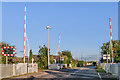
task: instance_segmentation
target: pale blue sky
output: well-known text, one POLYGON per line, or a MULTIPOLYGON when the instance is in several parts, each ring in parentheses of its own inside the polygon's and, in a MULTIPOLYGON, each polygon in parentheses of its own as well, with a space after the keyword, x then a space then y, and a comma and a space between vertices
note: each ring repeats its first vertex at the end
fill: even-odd
MULTIPOLYGON (((90 2, 92 3, 85 2, 87 3, 79 2, 80 3, 70 2, 59 3, 53 2, 49 3, 35 2, 28 2, 27 5, 27 34, 29 41, 30 49, 33 49, 34 54, 35 53, 39 50, 39 44, 41 47, 44 43, 47 47, 47 31, 44 27, 49 25, 53 28, 50 31, 50 44, 51 54, 56 54, 57 52, 58 47, 59 33, 61 33, 61 39, 60 50, 69 50, 71 51, 73 56, 78 58, 81 56, 81 52, 84 56, 93 55, 97 55, 99 54, 98 45, 103 43, 109 41, 110 37, 109 33, 109 17, 113 18, 112 19, 112 24, 113 40, 117 40, 118 38, 118 5, 116 1, 116 3, 110 2, 111 3, 106 2, 100 3, 90 2)), ((3 3, 2 12, 2 40, 16 46, 17 50, 17 56, 23 56, 23 54, 18 51, 23 51, 24 25, 24 2, 18 3, 13 2, 15 3, 10 2, 12 3, 3 3)))

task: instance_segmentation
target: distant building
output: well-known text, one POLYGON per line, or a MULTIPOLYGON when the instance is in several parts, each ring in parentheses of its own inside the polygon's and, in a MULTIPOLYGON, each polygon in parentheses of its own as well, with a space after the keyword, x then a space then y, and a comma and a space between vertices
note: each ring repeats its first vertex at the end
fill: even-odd
POLYGON ((16 57, 16 56, 11 60, 15 63, 19 63, 18 62, 22 63, 23 62, 23 58, 21 57, 16 57))
MULTIPOLYGON (((11 60, 15 63, 19 63, 17 62, 22 63, 23 63, 23 57, 15 57, 11 60)), ((38 59, 39 59, 39 55, 33 55, 33 59, 34 59, 33 63, 37 63, 38 59)), ((53 61, 55 64, 58 58, 58 56, 53 55, 49 55, 53 57, 53 61)), ((25 63, 28 63, 28 56, 25 56, 25 63)), ((61 56, 61 60, 64 60, 63 56, 62 58, 61 56)))
MULTIPOLYGON (((22 63, 23 63, 23 57, 15 57, 11 60, 15 63, 19 63, 17 62, 22 63)), ((37 61, 39 57, 39 55, 33 55, 34 63, 37 62, 37 61)), ((25 56, 25 63, 28 63, 28 56, 25 56)))
MULTIPOLYGON (((33 63, 37 62, 39 58, 39 55, 33 55, 32 59, 33 58, 34 59, 33 63)), ((25 62, 28 63, 28 56, 25 56, 25 62)))
POLYGON ((34 62, 37 62, 39 58, 39 55, 33 55, 34 62))
POLYGON ((58 58, 58 56, 54 55, 49 55, 53 57, 53 63, 56 63, 58 58))
MULTIPOLYGON (((52 56, 53 56, 53 62, 56 63, 58 58, 59 58, 59 56, 53 55, 49 55, 52 56)), ((62 61, 64 60, 64 57, 60 57, 61 62, 62 61)))
POLYGON ((93 62, 87 62, 86 65, 88 66, 92 66, 93 64, 93 62))
POLYGON ((57 59, 59 57, 55 55, 50 55, 53 56, 53 59, 57 59))

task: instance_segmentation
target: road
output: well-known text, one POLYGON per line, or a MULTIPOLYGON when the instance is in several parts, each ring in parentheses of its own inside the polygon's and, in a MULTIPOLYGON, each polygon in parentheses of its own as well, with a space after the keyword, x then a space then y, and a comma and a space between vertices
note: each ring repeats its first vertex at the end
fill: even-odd
MULTIPOLYGON (((92 79, 97 80, 117 80, 116 77, 109 74, 103 73, 99 73, 95 71, 94 67, 79 67, 72 69, 68 69, 54 70, 45 70, 41 72, 36 73, 23 76, 16 77, 13 79, 18 79, 21 78, 21 79, 25 78, 33 80, 39 79, 42 80, 46 80, 44 79, 51 80, 55 79, 58 80, 64 80, 62 79, 67 80, 94 80, 92 79)), ((10 78, 12 79, 14 78, 10 78)))

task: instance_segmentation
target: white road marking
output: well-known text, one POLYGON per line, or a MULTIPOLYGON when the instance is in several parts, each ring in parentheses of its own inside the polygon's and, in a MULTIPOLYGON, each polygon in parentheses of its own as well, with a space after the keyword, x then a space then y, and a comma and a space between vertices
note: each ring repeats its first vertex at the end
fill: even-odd
POLYGON ((102 80, 102 79, 99 73, 98 74, 98 75, 100 79, 101 80, 102 80))
POLYGON ((80 71, 75 71, 75 73, 76 73, 80 71))

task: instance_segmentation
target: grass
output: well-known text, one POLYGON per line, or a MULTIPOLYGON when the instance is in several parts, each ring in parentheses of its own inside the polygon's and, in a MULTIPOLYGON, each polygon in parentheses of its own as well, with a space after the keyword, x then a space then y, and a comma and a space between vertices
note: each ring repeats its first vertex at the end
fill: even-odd
POLYGON ((96 69, 97 72, 101 73, 105 73, 106 72, 102 69, 96 69))
POLYGON ((95 68, 97 72, 102 73, 106 73, 105 70, 101 69, 103 68, 99 66, 96 66, 95 68))
POLYGON ((8 77, 6 78, 12 78, 16 77, 23 76, 35 73, 36 73, 38 72, 34 72, 32 73, 27 73, 14 76, 8 77))

